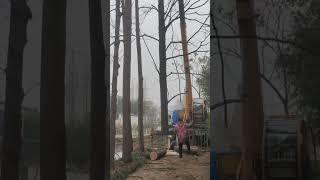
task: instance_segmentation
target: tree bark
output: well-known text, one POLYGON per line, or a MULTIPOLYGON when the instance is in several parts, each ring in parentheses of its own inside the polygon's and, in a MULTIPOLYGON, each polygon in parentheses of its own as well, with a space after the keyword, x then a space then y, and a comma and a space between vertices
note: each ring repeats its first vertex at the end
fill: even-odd
POLYGON ((188 55, 188 48, 187 41, 186 26, 185 17, 184 4, 183 0, 179 0, 179 11, 180 23, 181 33, 182 43, 183 55, 184 65, 186 88, 185 93, 186 91, 185 100, 185 120, 191 120, 192 108, 192 90, 190 72, 190 65, 188 55))
POLYGON ((160 93, 161 113, 161 131, 165 133, 168 132, 168 107, 167 100, 168 102, 167 91, 167 84, 166 63, 166 29, 165 22, 164 1, 162 0, 158 0, 158 11, 159 31, 159 73, 160 93))
POLYGON ((28 22, 31 17, 31 11, 25 0, 12 1, 11 2, 10 29, 9 36, 8 54, 6 74, 6 82, 4 122, 4 131, 2 155, 3 158, 1 164, 1 180, 19 180, 19 169, 21 149, 22 123, 21 106, 24 94, 23 93, 22 83, 23 73, 23 53, 25 45, 27 42, 27 26, 28 22))
POLYGON ((132 161, 132 156, 131 154, 133 150, 132 132, 131 123, 131 118, 130 114, 131 110, 130 93, 130 87, 131 65, 131 43, 132 21, 132 4, 131 0, 125 0, 124 4, 123 19, 123 29, 124 33, 123 37, 124 43, 124 55, 123 78, 123 154, 122 158, 124 162, 128 162, 132 161))
POLYGON ((89 25, 90 37, 91 59, 91 110, 90 133, 90 140, 91 144, 90 155, 90 165, 89 176, 91 180, 104 180, 106 175, 106 132, 106 120, 109 120, 108 116, 106 116, 107 102, 109 94, 106 89, 105 70, 106 66, 105 59, 106 52, 104 46, 103 31, 101 9, 101 1, 89 0, 89 25))
POLYGON ((143 83, 142 64, 141 50, 140 35, 140 31, 139 12, 139 1, 137 0, 135 0, 135 8, 136 28, 136 44, 137 48, 138 72, 138 80, 139 84, 138 109, 138 124, 139 140, 139 144, 141 152, 144 152, 144 141, 143 122, 143 83))
POLYGON ((66 0, 43 0, 43 7, 42 32, 42 47, 41 51, 42 55, 41 68, 40 106, 41 109, 40 114, 40 164, 40 176, 41 180, 65 180, 66 176, 65 172, 66 166, 66 143, 65 120, 65 60, 66 38, 66 0))
POLYGON ((113 68, 112 87, 111 106, 111 121, 110 125, 111 139, 111 155, 110 159, 112 163, 114 161, 115 147, 115 141, 116 129, 115 124, 117 113, 117 93, 118 75, 118 71, 120 66, 119 63, 119 56, 120 36, 119 38, 120 30, 120 24, 121 18, 120 5, 120 1, 118 0, 116 2, 116 10, 115 29, 115 40, 114 49, 113 68))
MULTIPOLYGON (((241 99, 242 105, 242 153, 243 165, 240 172, 240 180, 255 180, 261 178, 261 164, 262 154, 261 156, 262 148, 262 140, 264 117, 261 90, 261 84, 259 76, 260 73, 259 68, 257 41, 256 39, 241 39, 242 63, 243 83, 241 99)), ((254 0, 237 0, 237 7, 239 30, 240 36, 256 36, 256 27, 254 17, 254 0)))

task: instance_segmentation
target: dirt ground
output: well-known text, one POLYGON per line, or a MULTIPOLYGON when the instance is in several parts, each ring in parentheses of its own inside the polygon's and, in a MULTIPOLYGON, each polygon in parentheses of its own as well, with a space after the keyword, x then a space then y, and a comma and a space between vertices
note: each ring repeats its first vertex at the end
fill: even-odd
POLYGON ((128 177, 127 180, 169 180, 173 179, 180 180, 209 180, 210 178, 209 170, 210 164, 210 152, 202 152, 199 156, 183 154, 183 156, 181 159, 177 156, 167 155, 159 160, 155 161, 147 161, 144 166, 139 169, 128 177))

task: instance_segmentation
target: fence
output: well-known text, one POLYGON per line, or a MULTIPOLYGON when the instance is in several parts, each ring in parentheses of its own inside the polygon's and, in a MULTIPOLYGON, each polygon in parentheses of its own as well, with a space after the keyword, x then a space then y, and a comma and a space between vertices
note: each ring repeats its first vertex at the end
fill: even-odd
MULTIPOLYGON (((188 128, 187 132, 189 140, 191 146, 196 146, 199 148, 204 149, 208 149, 210 146, 209 133, 208 129, 191 129, 193 128, 189 129, 188 128)), ((174 132, 172 131, 168 132, 170 133, 166 133, 156 132, 152 133, 151 140, 151 148, 165 148, 165 147, 169 148, 170 144, 170 139, 174 136, 174 132)))
POLYGON ((209 133, 207 129, 188 129, 188 133, 189 141, 191 146, 196 146, 200 148, 205 149, 209 148, 210 143, 209 140, 209 133))

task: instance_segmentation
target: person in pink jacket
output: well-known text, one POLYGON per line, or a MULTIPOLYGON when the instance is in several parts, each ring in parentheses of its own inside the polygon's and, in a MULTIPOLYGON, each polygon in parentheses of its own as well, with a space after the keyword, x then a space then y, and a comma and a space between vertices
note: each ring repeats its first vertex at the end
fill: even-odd
POLYGON ((180 117, 178 123, 174 125, 177 137, 178 137, 179 153, 179 157, 182 158, 182 150, 183 144, 186 144, 187 146, 188 152, 190 152, 190 147, 189 138, 187 136, 187 128, 190 126, 184 122, 183 122, 181 118, 180 117))

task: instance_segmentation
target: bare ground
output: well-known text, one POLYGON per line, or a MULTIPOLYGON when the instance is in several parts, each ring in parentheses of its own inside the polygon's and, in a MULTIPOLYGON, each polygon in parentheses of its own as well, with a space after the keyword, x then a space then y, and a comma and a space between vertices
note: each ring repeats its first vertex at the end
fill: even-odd
POLYGON ((210 152, 202 152, 199 156, 183 154, 183 156, 181 159, 177 156, 173 156, 167 155, 159 160, 155 161, 147 161, 144 166, 139 169, 128 177, 127 180, 169 180, 173 179, 182 180, 209 180, 210 178, 209 170, 210 164, 210 152))

